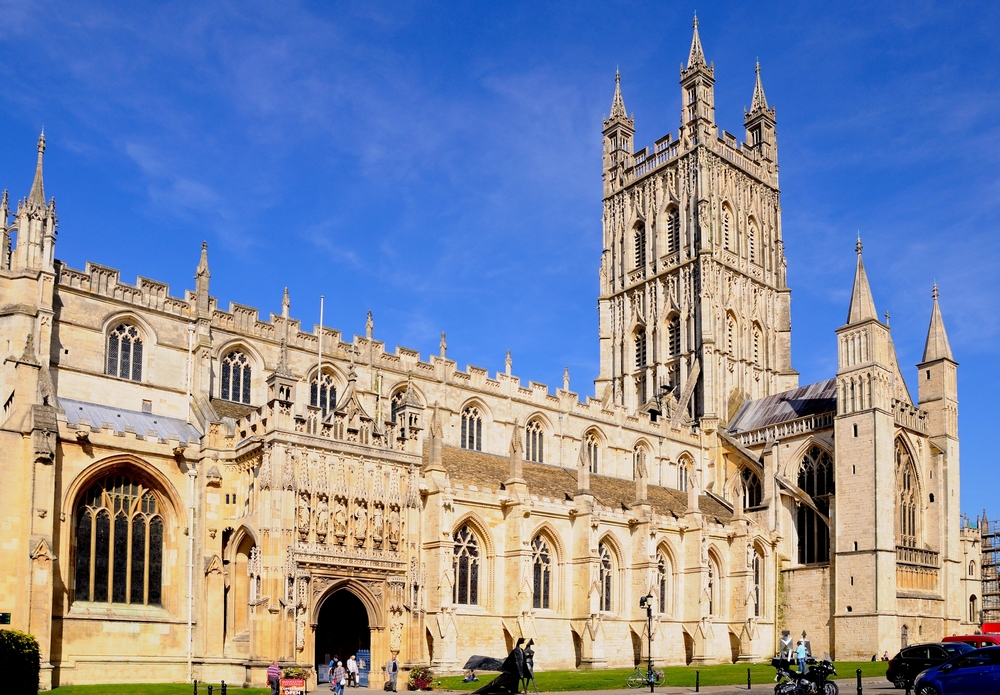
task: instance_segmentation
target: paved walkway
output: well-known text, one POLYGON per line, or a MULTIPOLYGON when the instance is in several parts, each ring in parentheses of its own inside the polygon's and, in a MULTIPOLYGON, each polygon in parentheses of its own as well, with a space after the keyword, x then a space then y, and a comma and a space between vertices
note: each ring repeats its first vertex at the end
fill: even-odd
MULTIPOLYGON (((863 693, 873 693, 884 694, 895 693, 902 695, 905 691, 897 689, 883 677, 877 678, 866 678, 862 680, 863 693)), ((749 692, 745 686, 702 686, 698 692, 708 695, 745 695, 749 692)), ((835 680, 841 695, 857 695, 856 678, 835 680)), ((656 695, 685 695, 696 692, 693 687, 660 687, 655 690, 656 695)), ((625 693, 634 693, 638 695, 646 691, 642 689, 629 690, 624 688, 619 690, 601 690, 579 691, 588 695, 625 695, 625 693)), ((375 695, 383 693, 382 689, 348 688, 344 695, 375 695)), ((762 695, 773 692, 774 686, 770 684, 754 684, 751 691, 762 695)), ((309 695, 328 695, 331 691, 325 685, 319 689, 311 691, 309 695)), ((405 693, 405 684, 401 682, 399 693, 405 693)), ((432 692, 456 693, 461 691, 436 691, 432 692)))

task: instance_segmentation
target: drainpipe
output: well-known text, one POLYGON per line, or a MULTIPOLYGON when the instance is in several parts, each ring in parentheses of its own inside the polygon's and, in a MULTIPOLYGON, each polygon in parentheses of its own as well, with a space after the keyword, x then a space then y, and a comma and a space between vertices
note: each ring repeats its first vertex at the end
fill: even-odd
POLYGON ((187 633, 188 637, 187 660, 187 682, 193 682, 193 605, 194 551, 195 488, 195 480, 197 473, 192 463, 188 468, 190 506, 189 507, 189 524, 188 528, 189 542, 189 561, 187 566, 188 574, 188 598, 187 633))

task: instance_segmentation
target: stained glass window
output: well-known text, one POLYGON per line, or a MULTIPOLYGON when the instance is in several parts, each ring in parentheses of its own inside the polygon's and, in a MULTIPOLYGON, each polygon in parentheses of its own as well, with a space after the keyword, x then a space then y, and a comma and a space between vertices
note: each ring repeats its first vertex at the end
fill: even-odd
POLYGON ((757 507, 761 505, 762 497, 762 490, 761 481, 757 474, 750 469, 745 467, 741 472, 741 479, 743 490, 743 506, 748 509, 757 507))
POLYGON ((671 357, 679 355, 681 350, 680 343, 680 320, 678 315, 674 314, 669 320, 667 325, 668 347, 668 355, 671 357))
POLYGON ((478 593, 480 558, 479 541, 468 525, 464 525, 453 535, 454 547, 453 568, 455 579, 455 583, 453 591, 453 602, 457 604, 478 604, 478 593))
POLYGON ((595 474, 598 473, 599 461, 599 440, 596 434, 591 432, 586 435, 586 451, 587 459, 589 462, 590 472, 595 474))
POLYGON ((461 448, 471 450, 478 451, 482 451, 482 417, 478 407, 471 406, 464 409, 462 414, 461 435, 461 448))
POLYGON ((75 549, 75 599, 86 601, 159 605, 161 596, 163 528, 162 517, 158 514, 156 497, 142 485, 121 475, 106 478, 89 489, 77 510, 75 549))
POLYGON ((898 545, 909 547, 917 547, 917 490, 916 475, 911 456, 903 443, 897 439, 895 443, 896 484, 897 502, 897 541, 898 545))
POLYGON ((533 584, 533 608, 550 609, 551 555, 547 541, 540 535, 536 535, 532 542, 533 584))
POLYGON ((220 398, 230 401, 249 404, 251 400, 251 365, 243 351, 236 350, 227 354, 222 361, 221 385, 220 398))
POLYGON ((677 475, 678 479, 677 489, 683 492, 687 492, 688 486, 689 465, 686 460, 682 460, 678 463, 677 470, 677 475))
MULTIPOLYGON (((318 375, 312 379, 310 389, 310 405, 320 408, 323 416, 334 409, 336 405, 336 388, 334 384, 333 376, 327 372, 323 372, 322 375, 318 375)), ((393 400, 393 419, 395 422, 395 400, 393 400)))
POLYGON ((541 423, 537 420, 533 420, 525 428, 525 435, 526 457, 528 461, 540 463, 544 462, 544 432, 541 423))
MULTIPOLYGON (((818 510, 826 517, 829 513, 829 500, 834 491, 833 463, 829 454, 818 447, 813 446, 801 462, 798 478, 798 487, 811 497, 818 510)), ((810 507, 799 503, 797 517, 798 547, 798 559, 800 564, 828 562, 830 557, 830 536, 828 524, 810 507)))
POLYGON ((607 545, 603 542, 598 544, 599 562, 599 582, 601 594, 600 597, 600 610, 610 612, 612 609, 612 591, 613 565, 611 553, 607 545))
POLYGON ((136 328, 130 324, 122 323, 115 327, 109 335, 107 353, 107 360, 106 371, 109 375, 135 381, 141 381, 142 363, 142 340, 136 328))
POLYGON ((753 591, 754 613, 754 617, 760 617, 761 613, 762 583, 763 585, 763 559, 760 553, 755 549, 753 553, 753 591))

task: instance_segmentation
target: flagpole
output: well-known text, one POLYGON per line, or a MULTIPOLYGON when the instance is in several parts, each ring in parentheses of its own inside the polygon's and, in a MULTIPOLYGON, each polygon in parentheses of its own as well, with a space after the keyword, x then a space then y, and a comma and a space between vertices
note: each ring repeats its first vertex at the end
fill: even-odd
POLYGON ((322 382, 322 342, 323 326, 324 304, 324 296, 321 294, 320 301, 318 352, 317 390, 317 405, 323 410, 323 398, 321 394, 322 382))

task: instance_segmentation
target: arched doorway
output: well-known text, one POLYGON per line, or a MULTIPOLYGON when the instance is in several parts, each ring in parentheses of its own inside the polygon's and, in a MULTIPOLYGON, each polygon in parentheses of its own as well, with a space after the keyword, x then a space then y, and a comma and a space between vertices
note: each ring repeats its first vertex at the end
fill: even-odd
POLYGON ((326 598, 321 607, 318 618, 315 636, 315 665, 328 663, 331 658, 336 657, 346 664, 347 658, 361 649, 370 649, 370 627, 367 609, 360 599, 347 588, 337 590, 326 598))

